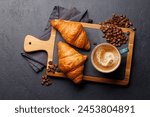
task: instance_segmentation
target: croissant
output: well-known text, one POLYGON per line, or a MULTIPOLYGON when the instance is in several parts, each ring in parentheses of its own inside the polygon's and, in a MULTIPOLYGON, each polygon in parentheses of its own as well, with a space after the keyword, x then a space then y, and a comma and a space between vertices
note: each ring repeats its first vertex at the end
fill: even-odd
POLYGON ((58 44, 58 65, 60 69, 66 76, 72 80, 73 80, 74 83, 78 84, 82 81, 83 75, 84 64, 87 58, 87 56, 85 55, 83 55, 79 53, 71 47, 66 43, 59 41, 58 44))
POLYGON ((81 49, 89 50, 90 48, 90 43, 88 39, 87 40, 87 35, 81 23, 77 22, 68 21, 56 19, 51 21, 51 25, 59 31, 66 42, 72 45, 81 49))

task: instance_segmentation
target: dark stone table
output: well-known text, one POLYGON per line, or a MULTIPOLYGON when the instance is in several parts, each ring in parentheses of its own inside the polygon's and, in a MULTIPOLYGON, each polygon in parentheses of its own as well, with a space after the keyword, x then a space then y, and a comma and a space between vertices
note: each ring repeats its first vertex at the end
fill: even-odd
POLYGON ((21 0, 1 0, 0 3, 0 99, 150 99, 150 34, 150 17, 149 10, 150 0, 85 0, 80 1, 72 0, 21 0), (41 77, 42 73, 36 74, 29 66, 26 61, 19 55, 23 48, 23 44, 25 35, 30 34, 37 36, 39 36, 42 32, 47 23, 47 20, 52 10, 55 5, 59 5, 67 8, 76 7, 81 11, 89 10, 89 16, 97 23, 111 17, 112 13, 126 14, 134 24, 137 29, 136 33, 134 51, 132 67, 130 84, 126 87, 114 86, 115 85, 99 84, 86 82, 81 86, 77 86, 73 84, 70 80, 56 79, 53 78, 53 85, 46 87, 40 85, 41 77))

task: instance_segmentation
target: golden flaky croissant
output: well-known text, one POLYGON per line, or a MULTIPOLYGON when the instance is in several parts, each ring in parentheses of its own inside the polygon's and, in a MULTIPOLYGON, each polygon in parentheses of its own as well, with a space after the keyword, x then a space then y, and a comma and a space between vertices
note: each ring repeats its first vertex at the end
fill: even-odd
POLYGON ((87 37, 87 35, 81 23, 77 22, 68 21, 56 19, 51 21, 51 25, 60 32, 62 36, 65 40, 68 43, 74 46, 82 49, 89 50, 90 48, 90 43, 87 37))
POLYGON ((58 63, 60 69, 66 76, 72 80, 73 80, 74 83, 78 84, 82 81, 83 75, 84 64, 87 58, 87 56, 85 55, 83 55, 79 53, 66 43, 59 41, 58 44, 58 61, 59 65, 58 63))

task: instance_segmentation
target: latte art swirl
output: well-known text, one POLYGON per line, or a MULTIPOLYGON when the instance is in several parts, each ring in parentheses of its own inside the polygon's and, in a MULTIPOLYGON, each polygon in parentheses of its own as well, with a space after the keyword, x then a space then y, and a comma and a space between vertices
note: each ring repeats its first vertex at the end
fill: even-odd
POLYGON ((106 44, 101 44, 101 45, 97 47, 93 53, 93 64, 95 65, 96 69, 97 69, 105 73, 108 73, 115 70, 120 64, 121 58, 120 54, 116 47, 112 46, 114 45, 106 44))
POLYGON ((96 56, 98 61, 102 66, 107 67, 112 66, 114 64, 115 58, 114 54, 111 52, 105 52, 105 53, 101 51, 99 51, 95 54, 98 54, 96 56))

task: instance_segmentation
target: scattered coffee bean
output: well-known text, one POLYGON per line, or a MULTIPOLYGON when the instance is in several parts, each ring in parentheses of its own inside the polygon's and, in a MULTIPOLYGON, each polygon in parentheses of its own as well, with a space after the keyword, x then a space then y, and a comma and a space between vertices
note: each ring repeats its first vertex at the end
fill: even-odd
POLYGON ((118 46, 119 48, 121 45, 121 43, 119 43, 118 46))
POLYGON ((56 64, 54 64, 54 68, 58 68, 58 65, 56 64))
POLYGON ((93 45, 97 45, 96 41, 95 43, 94 41, 93 45))
MULTIPOLYGON (((57 64, 53 64, 52 60, 51 62, 50 60, 48 63, 48 68, 45 70, 48 72, 52 72, 54 74, 57 70, 57 72, 61 72, 61 70, 59 69, 57 64)), ((43 85, 48 86, 52 84, 52 80, 51 82, 50 77, 49 79, 47 75, 43 75, 42 78, 41 85, 43 85)))
POLYGON ((52 61, 47 62, 50 63, 48 65, 47 72, 50 72, 55 73, 57 71, 58 67, 58 65, 57 64, 53 64, 52 61))
POLYGON ((42 80, 41 85, 44 85, 44 82, 42 80))
POLYGON ((47 87, 48 86, 51 84, 48 82, 45 83, 47 87))
POLYGON ((52 80, 51 82, 50 77, 49 79, 47 75, 43 75, 42 78, 41 85, 43 85, 48 86, 52 84, 52 80))
POLYGON ((47 68, 47 72, 50 72, 52 70, 48 69, 47 68))
POLYGON ((105 35, 101 36, 104 38, 105 38, 105 35))
POLYGON ((50 64, 48 65, 52 65, 52 61, 47 62, 50 64))
POLYGON ((93 21, 94 20, 90 19, 89 18, 88 23, 93 23, 93 21))
POLYGON ((136 28, 131 28, 135 31, 136 31, 136 28))

